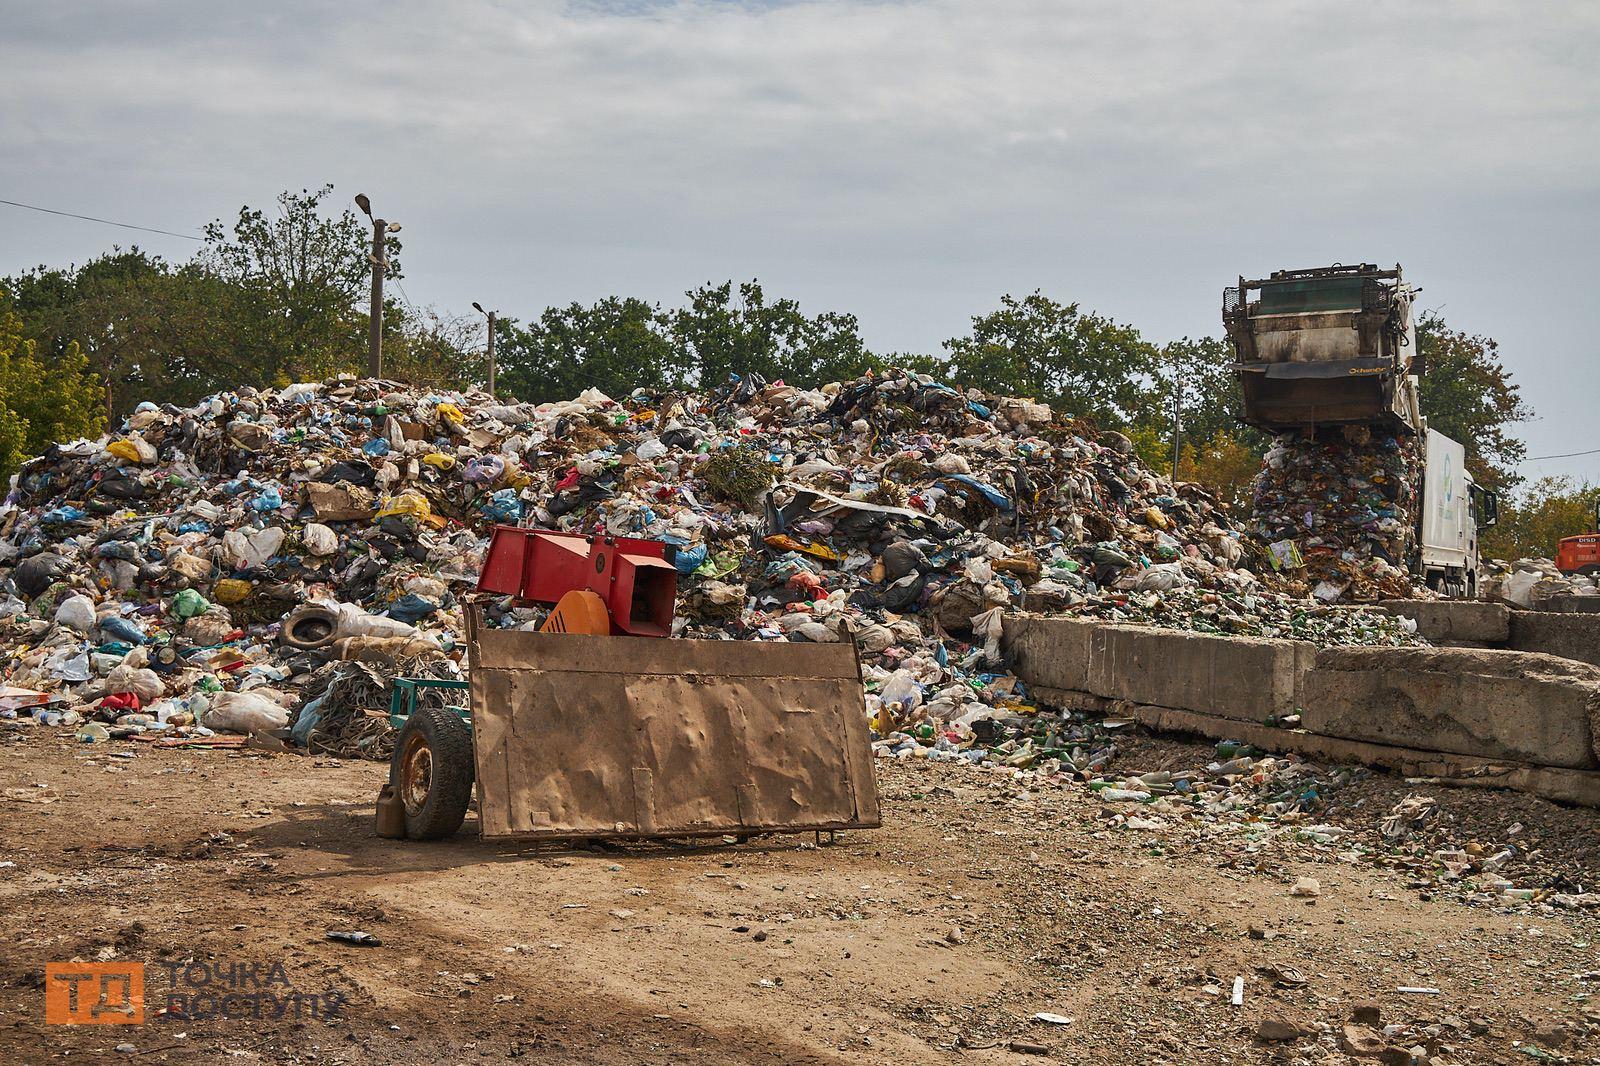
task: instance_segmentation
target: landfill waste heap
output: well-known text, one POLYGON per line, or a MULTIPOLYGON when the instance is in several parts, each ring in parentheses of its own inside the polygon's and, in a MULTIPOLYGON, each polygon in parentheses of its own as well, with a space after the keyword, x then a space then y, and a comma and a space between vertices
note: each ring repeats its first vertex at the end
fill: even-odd
POLYGON ((1281 574, 1280 587, 1299 592, 1310 592, 1326 602, 1405 598, 1416 596, 1406 564, 1415 550, 1417 503, 1422 462, 1417 439, 1368 426, 1322 428, 1313 434, 1290 432, 1275 436, 1253 490, 1254 534, 1267 545, 1270 566, 1281 574))
MULTIPOLYGON (((1304 638, 1321 643, 1415 643, 1405 620, 1286 593, 1256 574, 1266 556, 1199 485, 1173 485, 1142 466, 1126 437, 1065 419, 1041 403, 955 390, 923 376, 892 372, 810 390, 746 379, 709 392, 639 392, 619 401, 592 390, 567 403, 500 403, 480 392, 432 392, 385 380, 341 380, 217 394, 188 409, 143 404, 106 438, 57 446, 22 468, 0 513, 5 678, 0 717, 73 728, 85 742, 127 737, 167 745, 222 744, 222 734, 274 734, 313 751, 386 758, 394 737, 384 716, 388 676, 460 676, 465 608, 494 523, 661 539, 674 546, 680 585, 675 637, 857 642, 880 752, 1016 766, 1104 764, 1101 736, 1083 720, 1039 713, 1001 658, 1003 619, 1019 609, 1204 631, 1304 638)), ((537 627, 546 609, 492 597, 480 603, 489 627, 537 627)))
POLYGON ((1492 576, 1482 590, 1483 599, 1502 601, 1519 607, 1537 610, 1547 609, 1548 601, 1557 596, 1590 597, 1600 596, 1600 588, 1594 575, 1561 572, 1552 559, 1524 557, 1514 561, 1492 560, 1489 565, 1492 576))

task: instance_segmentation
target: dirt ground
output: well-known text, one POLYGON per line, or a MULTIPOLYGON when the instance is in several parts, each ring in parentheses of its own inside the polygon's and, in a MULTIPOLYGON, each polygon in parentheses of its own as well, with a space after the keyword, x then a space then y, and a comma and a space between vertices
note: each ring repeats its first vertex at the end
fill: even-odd
MULTIPOLYGON (((1600 914, 1532 906, 1519 911, 1466 906, 1406 865, 1355 858, 1340 847, 1187 826, 1156 832, 1128 826, 1084 788, 1025 789, 1004 775, 964 767, 879 762, 885 826, 818 848, 809 837, 581 850, 484 844, 468 829, 442 845, 376 839, 371 809, 385 766, 283 755, 155 750, 126 742, 82 747, 48 729, 8 730, 0 759, 0 1062, 43 1062, 89 1054, 159 1062, 458 1062, 492 1060, 619 1063, 1032 1062, 1200 1063, 1414 1061, 1398 1048, 1422 1047, 1432 1062, 1600 1061, 1600 914), (45 1025, 45 963, 77 959, 145 962, 149 1019, 142 1025, 45 1025), (1343 1030, 1357 1007, 1371 1004, 1391 1030, 1387 1058, 1354 1058, 1343 1030), (205 993, 262 991, 314 996, 279 1016, 205 993), (1263 1018, 1305 1028, 1299 1039, 1269 1044, 1257 1034, 1263 1018), (383 944, 363 947, 326 939, 335 930, 366 930, 383 944), (1291 894, 1299 877, 1317 878, 1320 896, 1291 894), (173 990, 179 1010, 157 1014, 173 990), (1229 1002, 1242 977, 1243 1005, 1229 1002)), ((1378 774, 1343 792, 1325 821, 1367 826, 1406 794, 1433 794, 1467 825, 1519 825, 1521 845, 1594 880, 1600 815, 1501 793, 1419 786, 1378 774)), ((1203 760, 1208 749, 1149 739, 1146 760, 1203 760)))

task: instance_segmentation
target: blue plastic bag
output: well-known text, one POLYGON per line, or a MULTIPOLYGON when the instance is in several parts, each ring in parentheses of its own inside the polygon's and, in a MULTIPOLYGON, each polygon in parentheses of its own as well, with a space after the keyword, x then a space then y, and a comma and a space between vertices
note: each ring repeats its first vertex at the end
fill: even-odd
POLYGON ((707 546, 703 543, 688 547, 682 547, 677 551, 674 564, 678 572, 685 575, 693 573, 706 559, 708 552, 707 546))
POLYGON ((416 594, 407 594, 392 603, 387 612, 388 616, 411 625, 437 612, 439 608, 437 604, 416 594))
POLYGON ((143 645, 147 643, 148 637, 139 627, 129 620, 118 616, 110 616, 100 620, 99 627, 103 633, 133 645, 143 645))
POLYGON ((498 522, 514 522, 520 520, 522 513, 522 504, 515 489, 507 488, 496 491, 484 504, 484 512, 486 516, 498 522))

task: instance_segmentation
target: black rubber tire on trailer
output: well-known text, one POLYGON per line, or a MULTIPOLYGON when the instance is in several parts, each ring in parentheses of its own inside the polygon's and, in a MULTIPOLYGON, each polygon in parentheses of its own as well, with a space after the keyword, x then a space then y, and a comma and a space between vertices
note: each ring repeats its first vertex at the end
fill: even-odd
POLYGON ((391 762, 390 780, 404 807, 407 839, 436 840, 451 836, 460 828, 473 796, 474 760, 471 732, 454 710, 438 707, 421 708, 408 717, 397 738, 391 762))
POLYGON ((1600 575, 1600 564, 1588 564, 1577 569, 1575 573, 1581 576, 1591 576, 1600 575))

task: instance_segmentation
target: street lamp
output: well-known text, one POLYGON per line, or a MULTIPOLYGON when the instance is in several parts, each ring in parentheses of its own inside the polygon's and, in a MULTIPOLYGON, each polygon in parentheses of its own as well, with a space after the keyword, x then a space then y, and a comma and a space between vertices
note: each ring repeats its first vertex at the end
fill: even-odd
POLYGON ((487 317, 487 389, 491 399, 495 397, 496 375, 495 346, 495 326, 497 313, 493 311, 486 311, 478 302, 474 301, 471 306, 487 317))
POLYGON ((355 203, 373 223, 373 235, 370 256, 372 267, 368 372, 369 378, 382 378, 382 294, 383 280, 387 265, 385 250, 385 232, 400 232, 401 226, 373 216, 369 198, 363 193, 358 193, 354 198, 355 203))

